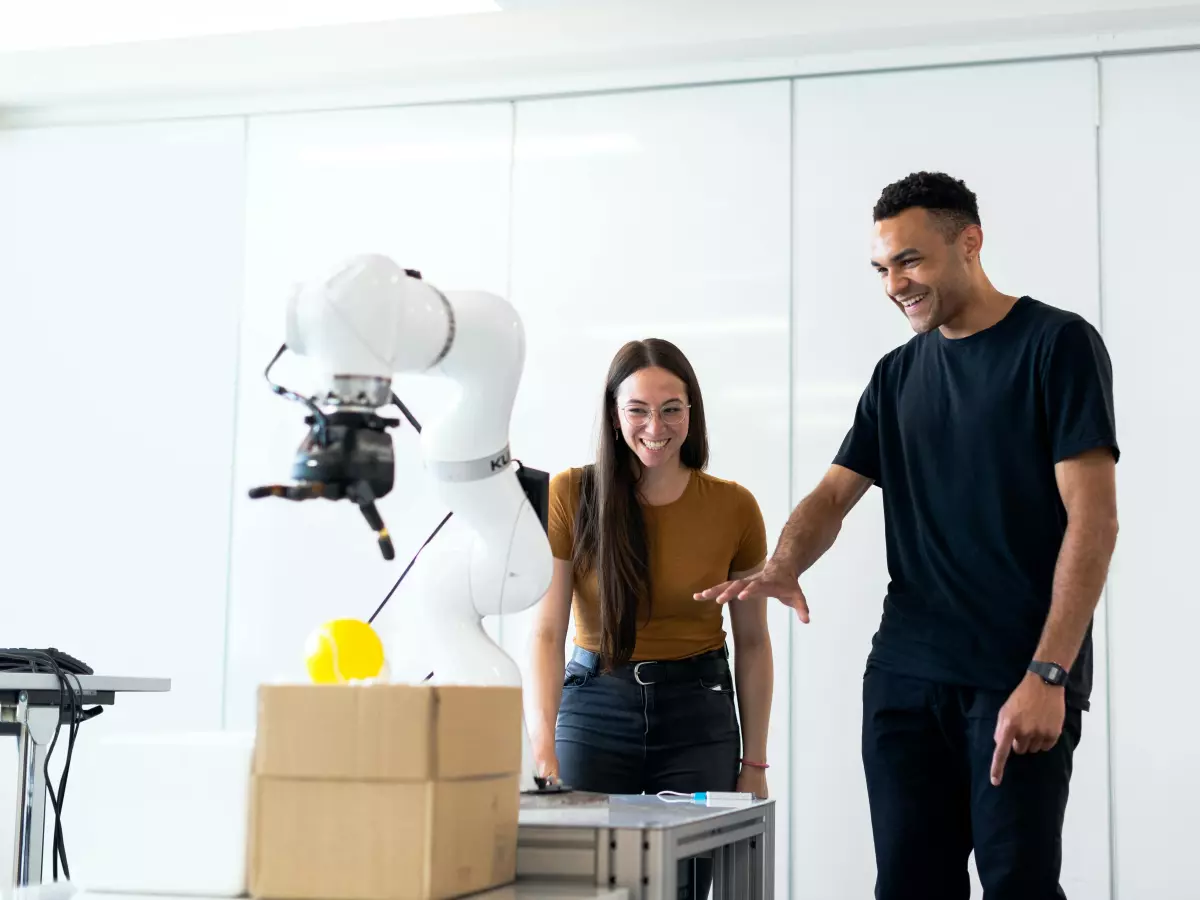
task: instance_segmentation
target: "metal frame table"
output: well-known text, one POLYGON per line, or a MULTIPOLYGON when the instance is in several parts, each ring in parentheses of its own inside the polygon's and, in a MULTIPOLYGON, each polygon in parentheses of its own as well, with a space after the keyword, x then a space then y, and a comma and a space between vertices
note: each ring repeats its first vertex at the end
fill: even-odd
MULTIPOLYGON (((15 886, 41 883, 44 852, 46 792, 45 769, 46 756, 57 725, 70 725, 70 701, 60 704, 60 681, 56 674, 0 673, 0 734, 13 734, 18 740, 18 790, 14 872, 15 886)), ((76 695, 81 705, 112 705, 118 692, 168 692, 171 684, 170 679, 134 678, 67 674, 70 683, 77 688, 76 695)))
POLYGON ((517 877, 571 878, 594 885, 628 888, 632 900, 675 900, 678 888, 678 863, 709 854, 714 860, 713 900, 774 900, 774 801, 769 800, 725 806, 710 806, 696 802, 669 802, 654 796, 612 796, 578 793, 522 796, 517 854, 517 877))

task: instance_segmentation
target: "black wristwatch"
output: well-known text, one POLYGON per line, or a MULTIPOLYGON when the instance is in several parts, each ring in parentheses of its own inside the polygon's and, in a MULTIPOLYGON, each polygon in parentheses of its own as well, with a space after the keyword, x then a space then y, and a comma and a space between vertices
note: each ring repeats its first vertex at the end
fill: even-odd
POLYGON ((1061 686, 1065 684, 1068 676, 1067 670, 1055 663, 1037 661, 1035 660, 1028 665, 1028 670, 1041 677, 1046 684, 1054 686, 1061 686))

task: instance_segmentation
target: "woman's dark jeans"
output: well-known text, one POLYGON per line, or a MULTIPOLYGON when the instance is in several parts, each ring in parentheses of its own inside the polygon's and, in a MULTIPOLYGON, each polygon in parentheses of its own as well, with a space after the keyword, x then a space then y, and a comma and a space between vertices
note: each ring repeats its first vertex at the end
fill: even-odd
MULTIPOLYGON (((733 680, 724 648, 684 660, 632 664, 601 675, 598 655, 577 647, 565 671, 562 700, 556 728, 556 748, 561 782, 578 790, 608 794, 655 794, 662 792, 734 791, 740 766, 741 740, 735 705, 733 680)), ((695 879, 690 861, 681 865, 680 885, 695 884, 695 891, 680 890, 679 897, 706 897, 712 878, 711 858, 695 859, 695 879)))

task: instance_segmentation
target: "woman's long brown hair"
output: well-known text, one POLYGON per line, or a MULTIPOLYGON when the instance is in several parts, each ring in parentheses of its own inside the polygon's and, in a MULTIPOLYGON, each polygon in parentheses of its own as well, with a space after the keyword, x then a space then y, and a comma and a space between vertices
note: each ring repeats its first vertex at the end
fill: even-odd
POLYGON ((598 580, 601 621, 601 654, 607 667, 614 668, 629 663, 635 648, 638 612, 642 608, 649 617, 651 586, 647 533, 637 490, 641 464, 621 433, 616 398, 621 384, 638 370, 653 367, 665 369, 684 382, 690 407, 689 429, 679 454, 683 466, 702 471, 708 464, 708 445, 703 401, 694 369, 677 346, 660 338, 629 342, 616 353, 607 374, 596 464, 585 467, 576 519, 572 565, 577 580, 594 571, 598 580))

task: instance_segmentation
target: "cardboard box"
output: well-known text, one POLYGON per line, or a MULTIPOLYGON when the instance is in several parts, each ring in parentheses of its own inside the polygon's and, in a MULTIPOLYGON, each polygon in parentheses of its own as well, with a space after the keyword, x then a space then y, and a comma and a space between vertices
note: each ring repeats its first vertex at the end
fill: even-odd
POLYGON ((284 685, 260 687, 252 794, 248 868, 250 895, 267 900, 442 900, 488 889, 515 880, 522 719, 520 688, 431 686, 381 685, 284 685))

